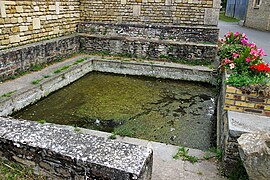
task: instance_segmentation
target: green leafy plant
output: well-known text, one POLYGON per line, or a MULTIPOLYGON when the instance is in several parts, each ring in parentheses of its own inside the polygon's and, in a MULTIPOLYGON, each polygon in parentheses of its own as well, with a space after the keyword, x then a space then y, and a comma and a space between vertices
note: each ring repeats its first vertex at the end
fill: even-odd
POLYGON ((215 154, 215 156, 220 162, 222 159, 223 155, 223 151, 222 150, 218 148, 212 147, 213 148, 209 148, 208 151, 215 154))
POLYGON ((162 33, 159 37, 160 40, 164 40, 164 35, 162 33))
POLYGON ((2 95, 1 97, 9 97, 17 91, 15 90, 13 91, 11 91, 2 95))
POLYGON ((47 178, 43 178, 40 174, 39 176, 34 175, 33 170, 27 167, 22 166, 13 162, 5 161, 0 160, 0 179, 7 180, 42 180, 47 178))
POLYGON ((173 52, 174 48, 174 46, 170 45, 169 47, 168 45, 168 50, 169 52, 173 52))
POLYGON ((44 78, 50 78, 52 76, 48 75, 43 75, 44 78))
POLYGON ((170 58, 168 56, 164 54, 160 54, 159 58, 160 58, 164 59, 162 58, 167 59, 170 58))
POLYGON ((174 36, 170 35, 168 37, 169 41, 170 40, 174 39, 174 36))
POLYGON ((210 159, 210 155, 209 152, 206 152, 203 157, 205 160, 209 160, 210 159))
POLYGON ((36 64, 38 65, 34 65, 30 67, 30 71, 39 71, 45 67, 45 65, 43 64, 36 64))
POLYGON ((94 27, 91 27, 90 30, 91 33, 96 33, 97 31, 98 30, 94 27))
POLYGON ((75 132, 82 132, 82 131, 79 127, 75 126, 74 129, 75 132))
POLYGON ((109 136, 109 139, 116 139, 117 138, 117 134, 115 132, 111 132, 113 133, 109 136))
POLYGON ((44 79, 42 78, 34 80, 30 83, 32 83, 34 85, 38 84, 44 79))
POLYGON ((46 122, 46 120, 43 119, 36 121, 40 124, 45 124, 46 122))
POLYGON ((87 58, 82 58, 77 60, 72 64, 75 65, 76 65, 80 63, 85 61, 87 58))
POLYGON ((192 156, 191 157, 188 153, 189 151, 190 150, 185 148, 185 147, 179 147, 178 152, 173 156, 173 160, 174 158, 175 160, 180 158, 180 156, 183 160, 191 162, 193 164, 197 162, 198 162, 198 157, 192 156))
POLYGON ((71 65, 66 65, 54 71, 55 74, 60 73, 65 70, 71 67, 69 66, 71 65))

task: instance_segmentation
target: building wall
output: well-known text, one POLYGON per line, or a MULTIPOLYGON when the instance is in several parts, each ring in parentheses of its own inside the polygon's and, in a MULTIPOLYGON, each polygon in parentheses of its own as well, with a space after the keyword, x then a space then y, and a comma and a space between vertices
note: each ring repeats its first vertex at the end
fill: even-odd
POLYGON ((28 0, 19 0, 21 1, 12 0, 6 1, 0 0, 0 49, 8 48, 14 46, 30 43, 46 39, 65 35, 70 34, 76 32, 76 27, 80 19, 80 13, 79 4, 80 4, 78 0, 63 0, 59 1, 43 0, 36 1, 28 0))
POLYGON ((245 26, 254 28, 265 31, 270 31, 270 0, 261 0, 261 4, 258 8, 254 7, 254 4, 255 0, 249 0, 249 3, 246 17, 245 26))
POLYGON ((171 24, 180 25, 217 25, 218 16, 220 5, 220 0, 113 0, 109 1, 105 0, 81 0, 82 9, 81 13, 81 17, 83 21, 108 22, 126 23, 147 24, 164 24, 173 25, 171 24))
POLYGON ((220 5, 220 0, 109 0, 40 0, 36 1, 30 0, 0 0, 0 50, 12 47, 61 36, 71 34, 77 31, 77 26, 81 21, 108 22, 112 23, 137 24, 146 25, 153 24, 191 26, 195 25, 216 27, 218 22, 218 17, 220 5))

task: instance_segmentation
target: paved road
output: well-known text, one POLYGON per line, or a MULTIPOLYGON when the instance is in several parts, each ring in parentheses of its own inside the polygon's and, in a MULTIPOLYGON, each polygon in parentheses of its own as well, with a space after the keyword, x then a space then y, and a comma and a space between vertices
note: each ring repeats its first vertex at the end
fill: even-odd
POLYGON ((240 26, 239 27, 238 23, 232 22, 227 22, 219 21, 219 25, 218 25, 220 29, 220 37, 221 37, 229 31, 235 32, 237 31, 241 33, 246 33, 248 38, 250 42, 255 42, 256 44, 259 48, 263 48, 264 50, 268 55, 263 59, 267 62, 270 63, 270 32, 264 32, 249 28, 240 26))

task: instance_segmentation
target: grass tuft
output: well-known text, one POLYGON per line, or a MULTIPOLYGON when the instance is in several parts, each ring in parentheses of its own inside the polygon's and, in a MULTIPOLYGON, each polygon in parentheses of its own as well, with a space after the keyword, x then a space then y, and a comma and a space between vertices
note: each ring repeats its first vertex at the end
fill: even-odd
POLYGON ((46 120, 42 119, 40 120, 38 120, 37 123, 41 124, 45 124, 46 122, 46 120))
POLYGON ((24 167, 18 164, 12 162, 4 161, 0 160, 0 179, 7 180, 44 180, 46 179, 41 176, 40 175, 38 176, 34 175, 33 170, 27 167, 24 167))
POLYGON ((179 147, 178 151, 173 157, 173 159, 177 160, 178 159, 181 157, 184 161, 188 161, 192 163, 193 164, 197 162, 198 162, 198 157, 192 156, 191 157, 188 153, 189 151, 190 150, 185 148, 185 147, 179 147))
POLYGON ((71 65, 66 65, 54 71, 55 74, 59 73, 71 67, 69 66, 71 65))
POLYGON ((42 77, 41 79, 33 80, 31 83, 34 85, 39 84, 43 79, 42 77))
POLYGON ((2 95, 1 97, 10 97, 14 92, 15 94, 16 90, 9 92, 2 95))
POLYGON ((113 133, 109 136, 109 139, 116 139, 117 137, 116 138, 117 134, 115 132, 111 132, 113 133))
POLYGON ((82 58, 77 60, 72 64, 75 65, 76 65, 86 60, 88 58, 82 58))

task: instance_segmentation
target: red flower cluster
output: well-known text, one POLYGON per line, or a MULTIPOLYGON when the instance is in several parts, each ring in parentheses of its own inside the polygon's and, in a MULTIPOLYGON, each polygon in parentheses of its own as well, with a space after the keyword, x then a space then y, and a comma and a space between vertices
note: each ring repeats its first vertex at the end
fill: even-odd
POLYGON ((250 69, 254 70, 256 72, 270 72, 270 68, 268 64, 260 63, 262 64, 258 64, 252 65, 251 64, 250 69))

